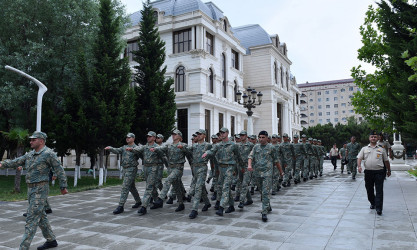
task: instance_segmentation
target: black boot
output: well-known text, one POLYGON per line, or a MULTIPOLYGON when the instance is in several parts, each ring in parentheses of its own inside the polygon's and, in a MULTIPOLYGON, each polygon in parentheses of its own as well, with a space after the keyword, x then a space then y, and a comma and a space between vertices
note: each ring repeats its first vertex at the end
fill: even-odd
POLYGON ((250 193, 252 194, 250 195, 254 195, 254 187, 251 187, 250 193))
POLYGON ((273 190, 271 193, 271 195, 276 195, 276 191, 273 190))
POLYGON ((236 201, 236 202, 240 200, 240 195, 236 195, 236 198, 235 196, 234 201, 236 201))
POLYGON ((235 211, 235 210, 234 206, 229 206, 225 212, 226 213, 230 213, 235 211))
POLYGON ((223 214, 224 208, 220 206, 219 207, 219 208, 216 212, 217 215, 222 216, 223 216, 223 214))
POLYGON ((267 222, 268 218, 267 220, 267 215, 266 214, 262 214, 262 220, 263 222, 267 222))
POLYGON ((52 213, 52 209, 48 208, 50 209, 46 209, 45 212, 47 214, 48 214, 52 213))
POLYGON ((303 178, 303 181, 306 182, 307 180, 307 178, 303 178))
POLYGON ((190 196, 189 194, 186 199, 188 202, 191 202, 192 198, 191 194, 190 196))
POLYGON ((149 208, 151 209, 155 209, 164 207, 163 206, 163 200, 159 198, 157 198, 153 204, 154 205, 149 208))
POLYGON ((48 249, 50 248, 54 248, 58 246, 58 244, 56 240, 52 240, 54 241, 47 241, 41 246, 37 247, 38 250, 48 249))
POLYGON ((251 201, 246 201, 244 204, 245 206, 253 204, 253 203, 252 199, 251 201))
POLYGON ((240 202, 238 206, 240 208, 244 208, 244 203, 242 202, 240 202))
POLYGON ((170 197, 169 198, 166 202, 166 204, 173 204, 173 199, 174 198, 170 197))
POLYGON ((217 198, 217 192, 214 192, 211 198, 211 200, 216 200, 217 198))
POLYGON ((204 207, 202 209, 202 211, 207 211, 209 207, 210 209, 211 205, 212 204, 208 204, 204 205, 204 207))
POLYGON ((138 211, 139 216, 145 215, 147 212, 146 208, 142 206, 138 211))
POLYGON ((210 192, 214 192, 214 187, 213 185, 210 189, 210 192))
POLYGON ((216 201, 214 208, 216 210, 218 210, 220 205, 220 201, 216 201))
POLYGON ((198 213, 196 210, 192 210, 189 216, 190 219, 193 219, 197 217, 198 213))
POLYGON ((113 212, 113 214, 119 214, 124 212, 124 207, 122 206, 118 206, 113 212))
POLYGON ((140 201, 136 203, 131 207, 134 208, 139 208, 142 204, 142 202, 140 201))
POLYGON ((176 210, 174 211, 177 212, 184 210, 185 208, 184 204, 180 204, 176 210))
POLYGON ((232 191, 235 191, 236 185, 232 185, 231 188, 232 191))

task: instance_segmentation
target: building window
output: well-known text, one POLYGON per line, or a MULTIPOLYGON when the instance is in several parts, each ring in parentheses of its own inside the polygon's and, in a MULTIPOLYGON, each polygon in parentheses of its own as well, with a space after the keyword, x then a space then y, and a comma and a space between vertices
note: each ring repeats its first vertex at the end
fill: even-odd
POLYGON ((223 28, 225 32, 227 32, 227 28, 228 24, 227 26, 227 21, 225 20, 223 20, 223 28))
POLYGON ((338 99, 338 97, 334 97, 334 101, 337 101, 338 99))
POLYGON ((286 86, 287 92, 289 89, 289 79, 288 72, 286 72, 286 86))
MULTIPOLYGON (((310 106, 310 109, 313 110, 314 110, 314 106, 310 106)), ((318 106, 321 107, 321 105, 318 106)))
POLYGON ((205 110, 205 125, 206 135, 206 139, 205 137, 206 142, 211 142, 209 141, 211 136, 211 134, 210 136, 211 126, 211 111, 209 110, 205 110))
POLYGON ((310 116, 314 116, 314 113, 310 113, 310 116))
POLYGON ((318 90, 317 95, 321 95, 321 91, 319 91, 318 90))
POLYGON ((153 14, 155 21, 155 25, 159 24, 158 23, 158 12, 156 11, 154 11, 153 14))
POLYGON ((235 134, 235 116, 231 116, 231 128, 230 126, 231 130, 230 128, 231 134, 233 137, 235 134))
POLYGON ((353 91, 353 87, 349 87, 349 91, 353 91))
POLYGON ((349 95, 349 98, 352 99, 353 97, 353 95, 349 95))
POLYGON ((223 128, 224 126, 224 117, 223 113, 219 113, 219 129, 223 128))
POLYGON ((333 93, 336 94, 337 94, 337 90, 333 90, 333 93))
POLYGON ((313 102, 313 99, 309 99, 310 102, 313 102))
POLYGON ((344 110, 341 112, 344 114, 347 112, 344 110))
POLYGON ((210 93, 214 93, 214 77, 212 69, 209 69, 209 91, 210 93))
POLYGON ((206 33, 206 51, 212 55, 214 55, 214 39, 213 35, 207 32, 206 33))
POLYGON ((354 111, 353 110, 349 110, 350 113, 354 113, 354 111))
POLYGON ((178 109, 177 112, 177 128, 182 132, 183 136, 183 141, 186 142, 188 141, 188 109, 178 109))
POLYGON ((226 92, 227 88, 226 79, 226 57, 224 53, 222 55, 222 63, 221 61, 222 67, 222 75, 223 79, 222 88, 222 95, 225 99, 226 97, 226 92))
POLYGON ((124 52, 124 56, 125 58, 128 57, 129 62, 132 62, 133 60, 133 52, 138 50, 138 42, 139 41, 135 40, 127 43, 127 47, 124 52))
POLYGON ((328 89, 326 92, 325 90, 325 94, 329 94, 329 93, 328 89))
POLYGON ((321 116, 322 116, 322 112, 319 112, 318 115, 321 116))
POLYGON ((318 98, 318 102, 321 102, 322 99, 320 98, 318 98))
POLYGON ((310 123, 314 123, 314 120, 310 120, 310 123))
POLYGON ((329 98, 326 98, 327 103, 329 100, 329 98))
POLYGON ((338 122, 338 118, 334 118, 334 122, 338 122))
POLYGON ((360 122, 361 121, 363 120, 363 117, 360 117, 358 118, 360 122))
POLYGON ((183 66, 179 66, 176 71, 175 86, 175 91, 177 92, 181 92, 185 91, 186 82, 185 79, 185 68, 183 66))
POLYGON ((338 104, 334 104, 334 108, 338 108, 338 104))
POLYGON ((296 104, 299 105, 300 104, 299 101, 299 94, 296 94, 296 104))
POLYGON ((322 105, 318 105, 318 109, 322 109, 322 105))
POLYGON ((345 89, 343 88, 339 91, 344 92, 345 92, 345 89))
POLYGON ((326 112, 326 115, 330 115, 330 112, 326 112))
POLYGON ((319 123, 322 124, 323 122, 323 120, 321 119, 319 119, 319 123))
POLYGON ((341 96, 340 99, 344 99, 344 96, 341 96))
POLYGON ((238 70, 239 70, 239 53, 235 51, 232 49, 231 53, 232 55, 231 59, 232 65, 232 67, 238 70))
POLYGON ((342 107, 346 107, 346 103, 342 103, 341 105, 342 107))
MULTIPOLYGON (((284 88, 284 74, 282 66, 280 69, 280 76, 281 84, 281 88, 284 88)), ((310 94, 311 95, 312 95, 311 91, 310 94)))
POLYGON ((277 64, 278 63, 274 62, 274 70, 273 68, 274 72, 274 80, 277 85, 278 83, 278 69, 277 64))
POLYGON ((329 123, 330 123, 330 119, 326 119, 326 122, 329 123))
POLYGON ((331 107, 330 106, 330 105, 326 105, 326 109, 331 107))
POLYGON ((338 111, 335 111, 334 114, 337 115, 338 115, 338 111))
POLYGON ((174 53, 179 53, 191 50, 191 41, 192 37, 191 33, 191 29, 187 29, 183 30, 177 31, 173 33, 174 39, 174 50, 173 48, 174 53))
POLYGON ((236 94, 238 91, 238 84, 236 80, 234 82, 234 101, 237 102, 238 101, 237 98, 236 94))

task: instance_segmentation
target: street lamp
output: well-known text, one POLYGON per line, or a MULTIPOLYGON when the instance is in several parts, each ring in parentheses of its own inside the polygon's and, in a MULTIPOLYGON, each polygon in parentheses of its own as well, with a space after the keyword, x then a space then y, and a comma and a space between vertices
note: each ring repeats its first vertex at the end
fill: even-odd
POLYGON ((261 105, 262 101, 262 97, 263 95, 260 91, 259 93, 254 89, 253 89, 249 87, 243 93, 239 91, 236 94, 236 98, 239 104, 243 105, 244 108, 247 108, 248 122, 248 134, 251 135, 253 134, 253 124, 252 117, 253 113, 252 108, 256 108, 256 105, 261 105), (241 100, 243 96, 243 102, 242 104, 241 100), (258 98, 258 103, 256 103, 257 101, 258 98))

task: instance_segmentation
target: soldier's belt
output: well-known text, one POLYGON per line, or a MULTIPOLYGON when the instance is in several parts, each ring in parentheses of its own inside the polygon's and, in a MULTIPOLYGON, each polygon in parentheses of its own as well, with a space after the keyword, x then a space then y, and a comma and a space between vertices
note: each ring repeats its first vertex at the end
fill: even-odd
POLYGON ((47 185, 49 182, 50 181, 41 181, 43 182, 31 183, 27 183, 27 187, 31 188, 39 186, 47 185))
POLYGON ((198 167, 207 166, 207 164, 205 163, 195 163, 197 164, 192 164, 192 167, 198 167))
POLYGON ((219 164, 220 167, 224 168, 231 167, 235 166, 235 164, 219 164))
POLYGON ((183 167, 184 165, 184 163, 179 163, 181 164, 171 164, 167 165, 171 168, 178 167, 183 167))
POLYGON ((161 165, 163 164, 161 163, 145 163, 147 164, 143 164, 143 166, 148 167, 156 166, 161 165))

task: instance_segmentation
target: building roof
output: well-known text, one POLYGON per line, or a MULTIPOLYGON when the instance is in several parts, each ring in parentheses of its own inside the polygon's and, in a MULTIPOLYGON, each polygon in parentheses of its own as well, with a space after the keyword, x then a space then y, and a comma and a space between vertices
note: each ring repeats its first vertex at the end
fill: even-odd
POLYGON ((253 24, 251 25, 247 25, 233 28, 233 32, 235 37, 239 39, 241 43, 241 45, 245 47, 247 51, 247 54, 250 54, 250 47, 259 46, 261 45, 272 44, 272 41, 269 34, 259 25, 257 24, 253 24))
POLYGON ((307 83, 309 82, 296 85, 300 88, 305 88, 319 86, 331 85, 340 84, 353 83, 354 81, 354 79, 352 78, 349 79, 335 80, 319 82, 307 83))
MULTIPOLYGON (((204 3, 200 0, 157 0, 150 3, 152 7, 158 9, 163 12, 165 16, 176 16, 195 11, 199 10, 204 13, 210 17, 214 20, 218 20, 224 17, 223 13, 214 3, 210 2, 204 3)), ((130 15, 130 25, 134 26, 138 25, 142 17, 139 11, 130 15)))

